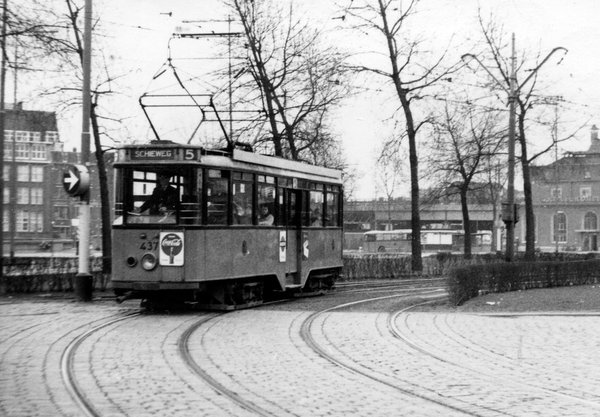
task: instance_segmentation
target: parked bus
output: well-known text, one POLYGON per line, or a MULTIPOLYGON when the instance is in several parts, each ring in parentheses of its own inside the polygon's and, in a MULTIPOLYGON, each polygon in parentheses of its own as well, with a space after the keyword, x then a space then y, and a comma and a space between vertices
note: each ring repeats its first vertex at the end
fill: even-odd
MULTIPOLYGON (((412 231, 409 229, 399 229, 391 231, 371 231, 364 233, 363 247, 363 251, 371 253, 378 252, 380 253, 387 252, 411 253, 411 247, 412 231)), ((460 230, 440 229, 427 229, 421 231, 422 252, 463 252, 464 248, 464 231, 460 230)), ((490 252, 491 248, 491 231, 479 231, 471 235, 472 243, 472 253, 479 253, 490 252)))

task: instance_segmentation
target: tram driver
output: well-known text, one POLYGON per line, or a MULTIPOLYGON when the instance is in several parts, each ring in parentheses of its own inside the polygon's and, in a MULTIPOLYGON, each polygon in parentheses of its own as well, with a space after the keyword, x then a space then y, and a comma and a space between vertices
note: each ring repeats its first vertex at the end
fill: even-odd
POLYGON ((167 215, 176 210, 179 204, 179 197, 176 188, 170 185, 170 175, 162 173, 158 175, 158 184, 153 191, 151 196, 138 208, 133 209, 135 213, 140 213, 150 209, 150 215, 167 215))

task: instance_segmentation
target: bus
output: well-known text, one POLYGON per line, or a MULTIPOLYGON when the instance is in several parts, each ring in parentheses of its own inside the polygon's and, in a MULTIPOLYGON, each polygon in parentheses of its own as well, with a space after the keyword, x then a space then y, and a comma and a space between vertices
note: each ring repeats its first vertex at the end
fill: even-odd
POLYGON ((115 163, 115 219, 113 225, 113 287, 119 301, 131 298, 142 299, 147 306, 174 301, 190 302, 200 307, 229 310, 256 305, 277 294, 312 295, 331 291, 342 268, 343 235, 342 230, 342 178, 341 171, 254 153, 246 149, 208 150, 202 147, 159 140, 143 145, 126 145, 118 148, 115 163), (162 187, 170 189, 167 197, 159 196, 162 187))
MULTIPOLYGON (((363 251, 370 253, 396 252, 410 254, 411 250, 412 229, 399 229, 390 231, 371 231, 364 233, 363 245, 363 251)), ((421 231, 421 238, 422 250, 424 253, 441 252, 464 252, 464 231, 460 230, 442 229, 426 229, 421 231)), ((491 251, 492 231, 483 230, 471 234, 472 253, 485 253, 491 251)))

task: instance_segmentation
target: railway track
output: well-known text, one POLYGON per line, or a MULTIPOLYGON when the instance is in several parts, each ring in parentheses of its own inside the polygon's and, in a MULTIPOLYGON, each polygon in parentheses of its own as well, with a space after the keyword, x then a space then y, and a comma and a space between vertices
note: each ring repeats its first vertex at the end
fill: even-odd
MULTIPOLYGON (((502 381, 508 384, 521 387, 525 391, 542 393, 551 397, 555 397, 579 403, 584 406, 600 410, 600 396, 596 393, 578 387, 576 390, 569 390, 574 393, 561 392, 551 386, 562 386, 562 390, 568 389, 563 382, 563 375, 548 370, 544 371, 544 381, 536 380, 532 383, 530 378, 525 377, 528 371, 535 371, 535 367, 521 362, 516 363, 505 356, 496 354, 484 349, 475 346, 464 339, 459 342, 462 351, 472 351, 475 357, 485 356, 489 364, 488 372, 483 371, 479 368, 475 368, 455 359, 449 357, 430 346, 424 346, 402 332, 397 322, 407 320, 407 312, 415 306, 411 306, 396 312, 388 317, 388 326, 392 335, 399 340, 413 349, 429 357, 433 360, 442 362, 450 366, 469 372, 476 373, 491 380, 502 381), (511 377, 501 376, 499 369, 512 369, 511 377)), ((571 377, 572 382, 577 382, 578 378, 571 377)), ((461 338, 459 334, 453 336, 461 338)), ((582 383, 589 382, 581 380, 582 383)))
POLYGON ((85 416, 92 417, 99 417, 103 415, 95 406, 93 402, 86 396, 85 391, 78 382, 74 367, 74 360, 77 350, 85 340, 98 331, 122 321, 127 320, 140 315, 140 312, 130 314, 110 319, 109 320, 95 326, 81 334, 70 342, 65 349, 61 358, 61 374, 66 388, 71 397, 85 416))

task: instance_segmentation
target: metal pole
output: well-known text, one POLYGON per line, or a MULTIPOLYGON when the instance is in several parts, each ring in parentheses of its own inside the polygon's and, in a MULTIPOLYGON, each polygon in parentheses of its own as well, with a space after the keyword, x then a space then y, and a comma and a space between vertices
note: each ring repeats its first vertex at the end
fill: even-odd
MULTIPOLYGON (((78 272, 75 278, 75 292, 79 301, 92 301, 93 283, 89 268, 90 224, 90 198, 89 191, 80 197, 79 214, 79 239, 78 272)), ((85 7, 83 62, 82 113, 81 159, 81 163, 89 168, 90 148, 90 118, 91 104, 90 89, 91 67, 91 44, 92 0, 85 0, 85 7)))
POLYGON ((5 84, 6 62, 6 36, 7 14, 7 0, 3 0, 3 18, 1 46, 1 51, 2 55, 1 60, 0 87, 1 91, 0 94, 0 216, 2 223, 0 229, 0 282, 3 278, 4 256, 4 217, 5 213, 4 208, 4 152, 4 148, 5 138, 4 134, 5 128, 5 84))
POLYGON ((514 201, 514 188, 515 166, 515 121, 516 81, 515 48, 515 36, 513 32, 512 39, 511 72, 510 76, 509 97, 509 131, 508 146, 507 201, 508 209, 504 220, 506 224, 506 261, 511 263, 514 259, 515 224, 514 201))

